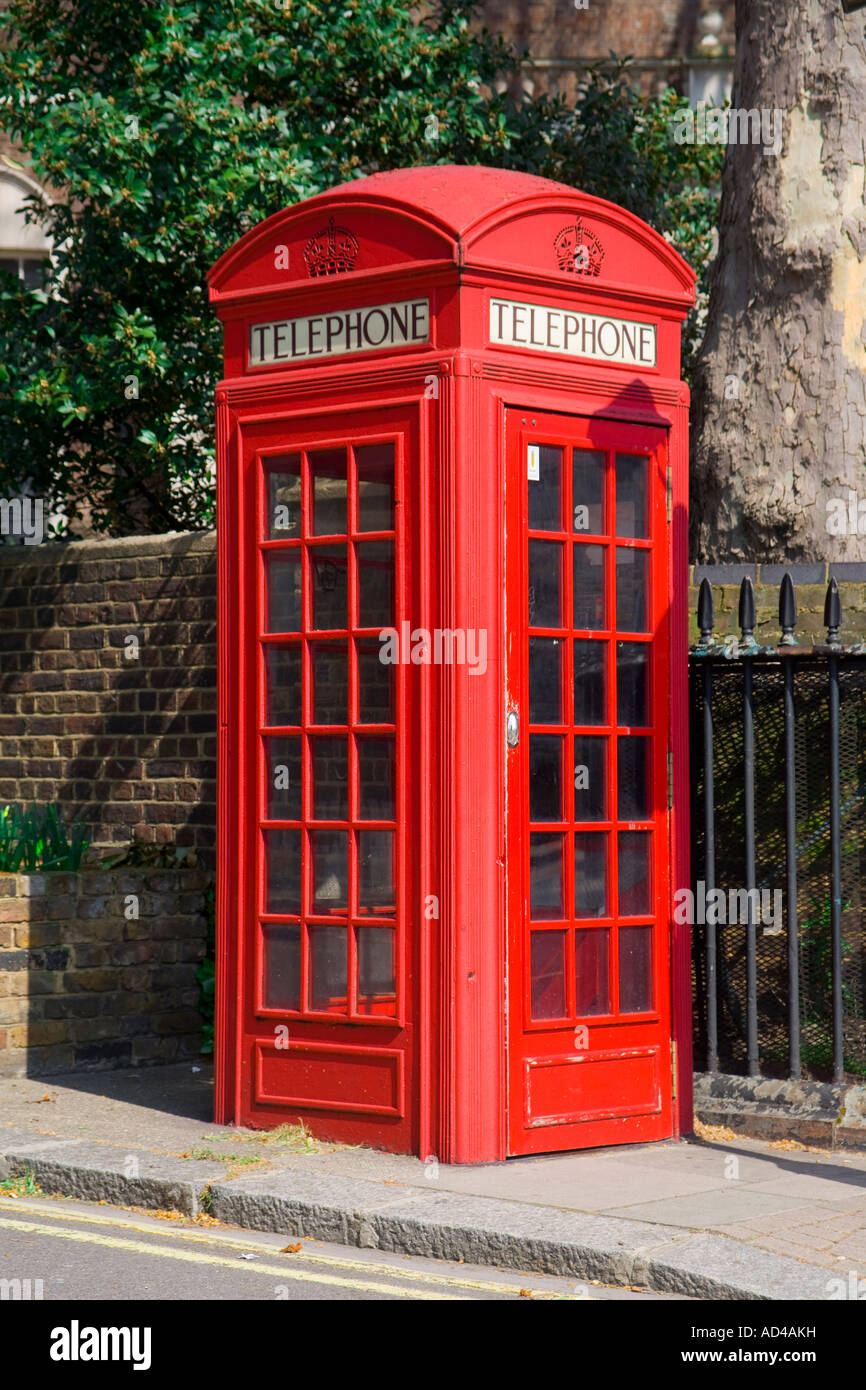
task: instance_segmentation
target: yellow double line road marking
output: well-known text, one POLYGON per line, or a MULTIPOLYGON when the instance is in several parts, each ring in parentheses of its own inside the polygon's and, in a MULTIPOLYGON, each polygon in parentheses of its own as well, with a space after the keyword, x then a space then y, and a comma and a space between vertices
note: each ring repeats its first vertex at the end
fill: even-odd
POLYGON ((324 1273, 302 1271, 277 1265, 267 1265, 257 1261, 254 1265, 242 1260, 155 1245, 142 1241, 62 1229, 51 1225, 0 1217, 0 1228, 11 1228, 26 1232, 145 1255, 219 1268, 231 1269, 276 1277, 282 1280, 352 1289, 368 1292, 383 1293, 391 1296, 436 1301, 459 1299, 459 1295, 412 1289, 356 1278, 344 1278, 324 1273))
POLYGON ((197 1231, 171 1229, 163 1230, 129 1220, 98 1214, 75 1213, 67 1211, 47 1212, 44 1207, 15 1199, 14 1203, 0 1201, 0 1227, 159 1257, 277 1277, 281 1279, 388 1294, 392 1296, 436 1301, 460 1299, 460 1292, 485 1292, 558 1301, 569 1296, 521 1285, 452 1276, 304 1251, 295 1258, 322 1268, 309 1271, 292 1268, 292 1262, 268 1264, 257 1258, 255 1262, 223 1256, 161 1246, 144 1241, 63 1229, 57 1225, 12 1217, 12 1211, 50 1218, 51 1222, 114 1227, 149 1235, 158 1240, 166 1240, 210 1246, 215 1251, 221 1247, 249 1251, 253 1242, 222 1234, 210 1236, 197 1231), (454 1291, 441 1293, 414 1288, 400 1288, 399 1283, 442 1287, 454 1291), (357 1272, 355 1277, 333 1275, 324 1272, 327 1267, 357 1272), (399 1282, 391 1284, 357 1276, 371 1274, 399 1282))

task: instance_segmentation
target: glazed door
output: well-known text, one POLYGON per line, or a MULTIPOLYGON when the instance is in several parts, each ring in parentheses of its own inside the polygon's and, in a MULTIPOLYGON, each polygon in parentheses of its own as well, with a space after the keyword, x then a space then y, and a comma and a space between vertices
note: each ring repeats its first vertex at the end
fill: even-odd
POLYGON ((518 1154, 656 1139, 672 1134, 669 949, 668 696, 666 681, 668 638, 668 531, 666 501, 666 433, 661 429, 512 410, 507 415, 508 494, 507 859, 509 913, 508 990, 509 1153, 518 1154))
POLYGON ((410 888, 406 841, 413 821, 403 753, 409 719, 406 670, 384 659, 380 633, 402 620, 413 581, 407 549, 406 461, 413 451, 414 419, 383 409, 363 420, 260 424, 244 428, 248 609, 258 615, 238 658, 247 663, 245 734, 245 901, 241 915, 244 1036, 241 1063, 243 1121, 263 1126, 315 1115, 317 1135, 406 1149, 414 1143, 412 1070, 413 960, 405 935, 410 888))

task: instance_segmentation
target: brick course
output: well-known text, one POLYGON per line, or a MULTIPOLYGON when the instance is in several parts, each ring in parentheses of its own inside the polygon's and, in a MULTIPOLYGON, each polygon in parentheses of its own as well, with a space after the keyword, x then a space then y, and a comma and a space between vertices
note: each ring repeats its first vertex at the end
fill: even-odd
POLYGON ((212 878, 208 871, 187 869, 164 871, 120 869, 107 873, 24 875, 0 874, 0 921, 0 1076, 49 1074, 71 1068, 95 1069, 183 1060, 200 1053, 202 1020, 197 1010, 199 987, 194 973, 206 950, 205 892, 212 878), (128 919, 133 894, 139 915, 128 919))
POLYGON ((548 90, 570 98, 574 96, 578 77, 588 64, 609 58, 612 49, 618 56, 632 55, 646 88, 660 82, 686 88, 687 62, 701 56, 701 17, 711 11, 722 13, 723 25, 719 38, 723 51, 734 53, 734 0, 588 0, 584 8, 573 0, 532 0, 519 6, 512 0, 481 0, 478 11, 479 24, 506 39, 519 53, 529 52, 530 61, 521 74, 523 81, 530 80, 536 91, 548 90))
POLYGON ((59 801, 67 818, 83 820, 95 845, 105 847, 136 841, 195 847, 202 863, 212 862, 215 837, 216 673, 216 533, 186 534, 0 548, 0 801, 59 801))

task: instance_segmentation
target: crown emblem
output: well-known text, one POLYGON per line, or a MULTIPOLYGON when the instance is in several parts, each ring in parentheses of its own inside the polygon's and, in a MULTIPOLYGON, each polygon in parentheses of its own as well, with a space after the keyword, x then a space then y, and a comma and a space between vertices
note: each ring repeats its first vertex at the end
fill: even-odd
POLYGON ((352 270, 359 251, 358 239, 346 228, 335 225, 333 217, 329 221, 327 227, 309 239, 304 249, 304 256, 310 277, 317 277, 336 274, 352 270))
POLYGON ((560 269, 568 273, 597 277, 606 253, 598 236, 587 228, 580 218, 577 223, 562 229, 554 241, 554 249, 560 269))

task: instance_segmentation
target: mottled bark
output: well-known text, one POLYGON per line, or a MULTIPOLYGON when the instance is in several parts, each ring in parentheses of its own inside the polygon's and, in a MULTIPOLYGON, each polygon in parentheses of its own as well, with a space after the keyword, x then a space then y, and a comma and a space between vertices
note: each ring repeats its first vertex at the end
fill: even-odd
POLYGON ((781 150, 765 153, 761 144, 729 144, 723 182, 719 253, 713 271, 707 329, 696 372, 693 417, 691 550, 694 561, 866 559, 866 10, 845 16, 838 0, 737 0, 737 52, 732 105, 739 109, 778 109, 783 114, 781 150), (851 535, 851 492, 861 502, 859 527, 851 535), (844 501, 846 534, 832 534, 840 529, 840 499, 844 501))

